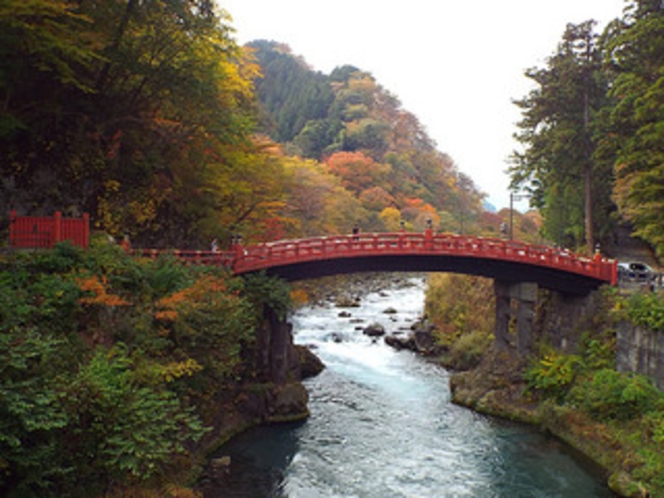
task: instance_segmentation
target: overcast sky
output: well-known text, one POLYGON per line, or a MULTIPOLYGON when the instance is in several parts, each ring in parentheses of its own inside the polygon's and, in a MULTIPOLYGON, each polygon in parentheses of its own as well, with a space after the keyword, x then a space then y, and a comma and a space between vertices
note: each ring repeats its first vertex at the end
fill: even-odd
POLYGON ((287 43, 296 55, 301 55, 315 69, 328 74, 337 66, 349 64, 371 73, 378 83, 400 100, 404 109, 416 115, 440 150, 450 155, 460 170, 469 175, 497 209, 509 206, 508 179, 506 172, 508 155, 517 147, 512 138, 520 115, 511 100, 523 98, 531 87, 523 72, 530 67, 544 66, 546 58, 554 53, 568 22, 577 24, 590 19, 598 20, 598 32, 608 21, 621 16, 626 0, 409 0, 217 0, 218 5, 230 14, 237 41, 243 44, 251 40, 264 39, 287 43))

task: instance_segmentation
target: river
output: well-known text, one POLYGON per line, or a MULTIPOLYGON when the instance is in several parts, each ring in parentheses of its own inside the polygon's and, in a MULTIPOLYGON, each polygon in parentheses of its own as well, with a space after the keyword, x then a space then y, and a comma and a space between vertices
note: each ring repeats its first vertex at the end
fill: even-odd
POLYGON ((362 334, 360 328, 378 321, 390 332, 406 328, 421 315, 424 301, 424 281, 413 277, 410 285, 364 296, 360 307, 350 309, 351 317, 339 317, 340 309, 329 304, 302 308, 292 318, 296 342, 311 346, 327 366, 325 372, 305 382, 310 395, 311 417, 304 423, 254 429, 238 437, 222 449, 221 454, 232 456, 231 473, 224 491, 207 491, 204 497, 261 498, 331 498, 530 497, 614 497, 602 482, 572 457, 562 444, 529 428, 485 417, 451 403, 447 372, 408 351, 397 351, 362 334), (383 312, 390 306, 398 312, 390 316, 383 312))

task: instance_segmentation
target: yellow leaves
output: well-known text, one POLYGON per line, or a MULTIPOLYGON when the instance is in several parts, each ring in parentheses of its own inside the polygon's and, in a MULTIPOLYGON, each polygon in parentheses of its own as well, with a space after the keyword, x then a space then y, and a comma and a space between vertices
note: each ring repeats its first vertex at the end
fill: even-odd
POLYGON ((393 207, 387 207, 383 209, 379 215, 379 217, 386 229, 386 230, 394 232, 400 229, 401 216, 401 212, 397 209, 393 207))
POLYGON ((168 383, 185 376, 190 377, 197 372, 202 370, 203 368, 200 364, 193 359, 190 358, 180 362, 174 362, 160 366, 160 377, 168 383))
POLYGON ((132 303, 114 294, 108 294, 106 288, 107 283, 105 276, 99 277, 94 275, 89 277, 77 277, 75 280, 80 289, 87 295, 79 299, 79 303, 87 305, 96 305, 112 307, 117 306, 128 306, 132 303))
POLYGON ((558 360, 557 356, 556 356, 549 354, 547 355, 546 355, 540 360, 540 364, 541 366, 549 368, 553 366, 556 361, 558 360))

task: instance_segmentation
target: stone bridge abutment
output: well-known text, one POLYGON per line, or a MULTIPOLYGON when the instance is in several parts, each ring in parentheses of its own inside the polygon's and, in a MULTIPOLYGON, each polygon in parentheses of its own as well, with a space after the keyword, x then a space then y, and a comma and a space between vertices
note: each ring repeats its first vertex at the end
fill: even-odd
POLYGON ((494 292, 496 305, 495 326, 494 334, 496 347, 500 350, 514 349, 522 356, 526 356, 533 352, 534 346, 539 339, 546 339, 547 343, 559 350, 568 353, 576 352, 580 335, 579 331, 590 326, 597 307, 596 290, 580 295, 540 288, 535 282, 510 282, 494 280, 494 292))

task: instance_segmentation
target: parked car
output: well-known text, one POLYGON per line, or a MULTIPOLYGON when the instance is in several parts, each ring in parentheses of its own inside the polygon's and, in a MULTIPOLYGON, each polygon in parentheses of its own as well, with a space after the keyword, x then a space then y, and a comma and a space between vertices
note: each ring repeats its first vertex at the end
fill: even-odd
POLYGON ((655 270, 645 263, 633 261, 634 262, 618 262, 618 275, 620 280, 624 281, 641 282, 645 283, 650 282, 654 282, 657 278, 658 274, 655 270))

